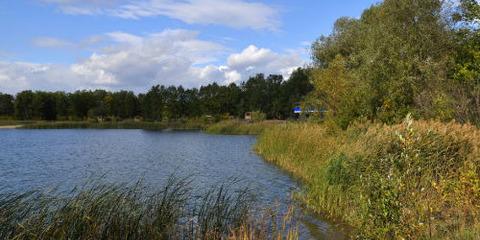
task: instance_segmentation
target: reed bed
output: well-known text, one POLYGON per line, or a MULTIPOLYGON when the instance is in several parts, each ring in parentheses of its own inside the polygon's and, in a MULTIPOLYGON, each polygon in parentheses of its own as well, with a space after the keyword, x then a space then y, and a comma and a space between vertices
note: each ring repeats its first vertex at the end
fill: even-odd
POLYGON ((268 121, 258 121, 252 122, 240 120, 229 120, 225 121, 222 121, 211 125, 206 128, 206 132, 212 134, 240 135, 259 135, 265 130, 279 124, 285 123, 285 121, 276 121, 272 120, 268 121))
POLYGON ((327 124, 294 124, 280 125, 266 130, 257 141, 256 150, 268 160, 289 171, 304 183, 304 192, 298 196, 309 208, 330 218, 343 221, 354 228, 352 238, 369 239, 480 239, 480 130, 474 126, 432 121, 417 121, 407 118, 403 124, 389 126, 377 124, 357 123, 345 131, 334 128, 327 124))
MULTIPOLYGON (((282 239, 298 239, 298 234, 293 223, 282 229, 272 228, 274 224, 259 216, 268 212, 255 207, 254 195, 247 189, 233 190, 227 183, 212 187, 200 194, 192 189, 188 179, 171 178, 162 188, 156 191, 145 187, 140 183, 127 186, 93 183, 80 188, 76 188, 69 192, 47 192, 33 191, 21 193, 0 192, 0 239, 246 239, 278 239, 279 235, 282 239)), ((287 214, 283 221, 293 222, 291 216, 287 214)))

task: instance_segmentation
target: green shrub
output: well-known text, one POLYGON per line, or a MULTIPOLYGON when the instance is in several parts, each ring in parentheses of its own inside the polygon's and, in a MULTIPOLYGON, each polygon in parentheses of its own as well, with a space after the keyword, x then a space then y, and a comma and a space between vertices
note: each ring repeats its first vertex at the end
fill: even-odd
POLYGON ((258 111, 255 111, 251 113, 251 115, 252 121, 257 122, 266 120, 266 114, 262 112, 258 111))
POLYGON ((340 219, 354 227, 356 236, 369 239, 429 239, 433 238, 448 239, 457 236, 469 236, 474 233, 478 234, 480 211, 480 131, 474 126, 451 123, 447 124, 433 121, 413 121, 409 116, 403 124, 389 126, 372 124, 354 124, 346 130, 332 130, 325 124, 293 124, 281 125, 268 129, 260 136, 256 146, 257 151, 267 159, 287 170, 304 182, 305 192, 300 197, 309 207, 318 212, 336 219, 340 219))

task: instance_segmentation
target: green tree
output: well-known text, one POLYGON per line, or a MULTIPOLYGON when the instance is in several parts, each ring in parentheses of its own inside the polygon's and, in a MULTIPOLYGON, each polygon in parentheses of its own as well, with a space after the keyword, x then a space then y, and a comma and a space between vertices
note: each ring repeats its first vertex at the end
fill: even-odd
MULTIPOLYGON (((74 117, 81 119, 86 119, 88 116, 89 111, 97 105, 97 100, 93 91, 77 91, 71 94, 70 95, 70 100, 72 109, 72 113, 74 117)), ((101 94, 96 94, 99 95, 101 94)))
POLYGON ((164 100, 164 93, 165 89, 164 86, 159 86, 159 85, 152 87, 142 98, 142 108, 143 114, 145 119, 153 121, 161 121, 163 116, 164 100))
MULTIPOLYGON (((333 63, 338 71, 338 57, 342 59, 344 70, 350 78, 354 79, 354 86, 360 86, 358 90, 353 90, 351 94, 356 100, 349 103, 358 105, 358 98, 364 98, 368 103, 361 102, 359 106, 352 106, 342 109, 350 109, 355 112, 347 114, 353 117, 367 114, 367 117, 389 123, 400 121, 409 112, 427 118, 450 118, 454 103, 448 92, 448 74, 454 54, 454 36, 448 20, 444 15, 444 6, 442 0, 386 0, 366 10, 358 20, 346 18, 339 19, 335 25, 334 31, 330 36, 322 37, 313 44, 313 57, 316 69, 329 69, 333 63), (358 107, 366 108, 358 111, 358 107)), ((329 103, 330 107, 336 107, 331 111, 337 116, 340 112, 340 107, 345 105, 341 103, 329 103)), ((324 79, 332 84, 339 84, 338 89, 344 89, 344 81, 332 81, 332 79, 324 79)), ((344 101, 344 98, 335 97, 339 101, 344 101)), ((316 86, 328 87, 323 83, 316 86)), ((316 92, 322 92, 321 88, 316 92)))
POLYGON ((313 86, 311 82, 310 75, 310 69, 299 68, 292 72, 292 73, 288 80, 283 83, 281 96, 282 96, 282 111, 281 115, 285 118, 293 116, 293 108, 299 104, 299 103, 304 101, 306 96, 313 90, 313 86))
POLYGON ((0 93, 0 116, 13 116, 14 114, 14 99, 12 95, 0 93))
POLYGON ((456 23, 460 26, 456 31, 457 51, 455 62, 455 67, 452 73, 452 77, 453 81, 450 88, 456 101, 456 118, 461 122, 471 122, 478 125, 480 124, 480 33, 478 23, 480 20, 480 4, 474 0, 461 0, 460 11, 455 14, 456 23))
POLYGON ((56 98, 55 94, 47 92, 38 91, 33 94, 33 117, 37 119, 45 120, 49 121, 53 121, 57 119, 56 98))
POLYGON ((15 102, 15 115, 18 120, 29 120, 33 119, 34 111, 34 93, 31 91, 22 91, 16 95, 15 102))

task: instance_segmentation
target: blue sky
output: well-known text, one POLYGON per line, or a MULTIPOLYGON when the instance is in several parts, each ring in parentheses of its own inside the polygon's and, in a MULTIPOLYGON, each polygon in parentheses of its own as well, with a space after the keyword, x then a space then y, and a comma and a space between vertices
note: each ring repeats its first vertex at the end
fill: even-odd
POLYGON ((214 81, 220 83, 240 82, 258 72, 282 74, 287 78, 292 69, 308 63, 309 59, 308 49, 310 43, 323 34, 329 34, 336 19, 343 16, 359 17, 362 11, 378 1, 374 0, 294 0, 128 0, 19 0, 15 1, 4 1, 0 5, 0 28, 5 32, 0 39, 0 92, 15 92, 26 89, 43 90, 110 89, 127 89, 137 91, 144 91, 154 84, 179 85, 194 87, 214 81))

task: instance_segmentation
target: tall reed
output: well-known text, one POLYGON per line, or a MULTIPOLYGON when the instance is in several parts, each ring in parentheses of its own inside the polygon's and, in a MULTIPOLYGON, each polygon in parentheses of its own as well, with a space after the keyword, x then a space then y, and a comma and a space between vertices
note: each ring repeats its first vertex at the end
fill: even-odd
MULTIPOLYGON (((212 187, 200 195, 190 187, 189 179, 170 178, 166 184, 161 189, 154 191, 139 183, 127 186, 97 183, 74 189, 68 193, 62 192, 47 192, 34 191, 21 193, 5 192, 0 192, 0 239, 225 239, 264 239, 273 238, 272 232, 257 226, 271 226, 256 218, 254 196, 248 189, 234 190, 226 184, 212 187), (244 234, 248 229, 250 235, 246 238, 244 234)), ((296 239, 296 232, 289 229, 285 229, 289 239, 296 239)))
POLYGON ((376 124, 357 123, 345 131, 333 128, 326 124, 287 124, 268 129, 260 136, 255 149, 268 160, 287 170, 304 182, 305 192, 298 197, 315 211, 350 224, 356 229, 355 237, 372 239, 480 239, 479 223, 480 211, 480 130, 473 126, 431 121, 417 121, 407 118, 403 124, 388 126, 376 124))

